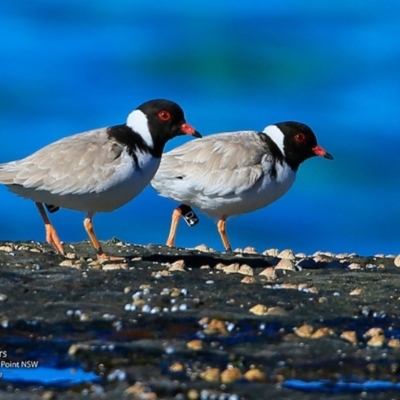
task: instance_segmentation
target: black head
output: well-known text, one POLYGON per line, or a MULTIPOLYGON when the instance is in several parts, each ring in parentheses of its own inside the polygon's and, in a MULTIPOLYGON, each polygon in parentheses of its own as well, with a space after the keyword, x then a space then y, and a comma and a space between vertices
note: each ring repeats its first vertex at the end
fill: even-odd
MULTIPOLYGON (((317 144, 317 140, 315 135, 311 128, 304 124, 299 122, 288 121, 275 124, 281 133, 280 143, 276 133, 271 137, 281 148, 283 143, 283 151, 286 162, 290 165, 292 169, 297 170, 300 164, 309 158, 316 156, 320 156, 329 159, 333 159, 333 157, 317 144)), ((264 131, 269 134, 267 130, 264 131)))
MULTIPOLYGON (((152 136, 155 144, 158 142, 162 143, 163 147, 168 140, 180 135, 188 134, 197 137, 201 137, 200 133, 187 123, 186 122, 182 108, 176 103, 168 100, 160 99, 156 100, 152 100, 142 104, 136 109, 141 111, 146 116, 147 120, 148 129, 152 136)), ((130 127, 135 130, 135 127, 130 127)))

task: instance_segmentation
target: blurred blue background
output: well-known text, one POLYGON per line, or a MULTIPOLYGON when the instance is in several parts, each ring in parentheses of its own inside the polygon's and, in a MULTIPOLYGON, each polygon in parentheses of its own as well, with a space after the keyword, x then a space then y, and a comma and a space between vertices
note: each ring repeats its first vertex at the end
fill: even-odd
MULTIPOLYGON (((334 162, 315 157, 302 165, 295 184, 285 196, 265 209, 228 220, 227 229, 233 248, 251 245, 261 251, 270 247, 288 248, 309 253, 319 250, 355 252, 364 255, 379 253, 396 254, 400 252, 400 136, 398 132, 400 111, 400 1, 324 2, 290 0, 231 2, 144 1, 102 0, 56 2, 52 0, 21 1, 3 0, 0 4, 0 96, 1 162, 22 158, 47 144, 64 136, 94 128, 122 123, 130 111, 143 102, 155 98, 169 98, 181 104, 189 122, 205 135, 216 132, 246 129, 262 130, 267 124, 287 120, 297 120, 309 124, 315 132, 321 145, 335 157, 334 162)), ((171 213, 176 204, 160 197, 150 187, 129 204, 110 214, 100 214, 95 217, 96 234, 102 241, 114 237, 137 244, 164 243, 168 232, 171 213)), ((0 188, 0 240, 44 240, 44 227, 34 204, 0 188)), ((213 221, 202 215, 200 224, 191 229, 182 221, 178 230, 177 245, 191 247, 203 243, 222 251, 222 245, 213 221)), ((63 210, 50 216, 62 240, 75 242, 87 238, 82 225, 84 214, 63 210)), ((167 145, 168 150, 189 139, 179 137, 167 145)))

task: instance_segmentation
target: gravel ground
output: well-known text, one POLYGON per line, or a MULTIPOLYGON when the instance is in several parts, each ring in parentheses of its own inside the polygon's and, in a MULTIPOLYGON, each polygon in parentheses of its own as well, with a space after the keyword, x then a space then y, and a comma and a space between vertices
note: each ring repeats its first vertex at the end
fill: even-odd
POLYGON ((167 248, 163 246, 136 246, 115 240, 104 243, 104 248, 112 254, 124 256, 126 260, 100 265, 94 260, 92 247, 86 242, 66 245, 67 258, 54 254, 45 243, 0 242, 0 362, 39 361, 40 367, 91 371, 101 378, 97 383, 58 384, 11 382, 6 379, 6 368, 0 368, 0 399, 65 399, 84 398, 115 399, 264 399, 383 399, 400 398, 400 389, 394 390, 400 375, 400 278, 399 259, 382 255, 362 257, 352 254, 317 253, 309 256, 271 250, 262 255, 250 248, 231 254, 219 253, 200 245, 198 249, 167 248), (314 382, 314 387, 299 388, 302 382, 314 382))

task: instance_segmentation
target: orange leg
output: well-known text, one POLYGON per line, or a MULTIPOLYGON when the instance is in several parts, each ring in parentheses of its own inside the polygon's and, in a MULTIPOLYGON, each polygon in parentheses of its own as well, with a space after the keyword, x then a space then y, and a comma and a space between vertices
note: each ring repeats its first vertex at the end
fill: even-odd
POLYGON ((222 216, 220 220, 218 221, 217 225, 218 231, 222 240, 224 246, 226 250, 226 252, 230 252, 232 251, 231 246, 228 239, 226 232, 226 221, 227 217, 226 216, 222 216))
POLYGON ((86 216, 85 220, 84 221, 84 226, 87 233, 91 241, 91 242, 95 249, 97 254, 97 258, 99 262, 109 261, 114 260, 124 260, 124 258, 122 257, 116 257, 107 255, 103 250, 100 243, 97 238, 95 234, 93 226, 93 221, 92 223, 94 213, 93 212, 89 212, 86 216))
POLYGON ((177 229, 179 220, 182 215, 182 210, 178 207, 173 211, 171 225, 169 235, 167 240, 166 245, 170 247, 174 246, 175 242, 176 234, 177 229))
POLYGON ((42 204, 42 203, 35 202, 36 205, 40 213, 45 225, 46 235, 46 241, 54 247, 57 252, 63 255, 65 255, 65 253, 57 234, 55 229, 52 225, 48 217, 42 204))

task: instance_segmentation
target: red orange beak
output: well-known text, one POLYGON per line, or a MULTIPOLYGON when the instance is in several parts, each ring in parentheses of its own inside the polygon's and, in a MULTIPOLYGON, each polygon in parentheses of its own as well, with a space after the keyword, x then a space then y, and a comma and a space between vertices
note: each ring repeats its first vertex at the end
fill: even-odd
POLYGON ((318 146, 313 147, 312 150, 313 151, 315 155, 323 157, 329 159, 333 160, 333 156, 327 152, 321 147, 317 145, 318 146))
POLYGON ((183 123, 181 126, 181 130, 184 134, 188 134, 198 138, 201 138, 202 136, 199 132, 195 130, 192 126, 187 123, 183 123))

